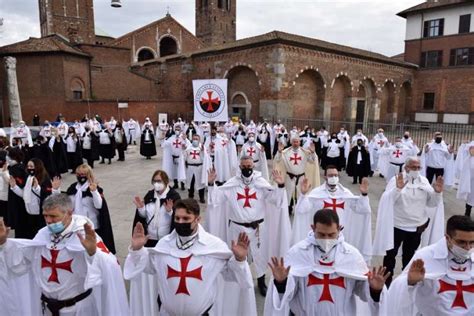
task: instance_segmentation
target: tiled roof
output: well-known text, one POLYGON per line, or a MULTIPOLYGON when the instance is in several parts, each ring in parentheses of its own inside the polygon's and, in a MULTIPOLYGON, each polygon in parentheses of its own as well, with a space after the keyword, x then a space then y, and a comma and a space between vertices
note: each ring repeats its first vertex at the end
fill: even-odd
POLYGON ((27 40, 19 42, 13 44, 0 47, 0 55, 14 54, 23 53, 30 53, 53 52, 60 52, 83 56, 86 57, 91 57, 79 49, 73 46, 65 39, 58 35, 54 34, 46 37, 40 38, 35 38, 31 37, 27 40))
POLYGON ((398 13, 397 15, 401 17, 405 18, 410 14, 422 11, 430 10, 433 9, 448 6, 453 6, 453 5, 469 3, 474 3, 474 1, 472 0, 439 0, 437 1, 427 1, 418 5, 412 7, 398 13))

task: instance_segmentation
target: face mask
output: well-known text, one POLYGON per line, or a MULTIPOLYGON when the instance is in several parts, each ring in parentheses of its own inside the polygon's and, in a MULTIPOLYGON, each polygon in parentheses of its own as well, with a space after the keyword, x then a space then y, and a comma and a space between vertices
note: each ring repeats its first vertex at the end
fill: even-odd
POLYGON ((154 182, 153 184, 155 191, 159 192, 163 191, 165 187, 164 183, 160 182, 154 182))
POLYGON ((401 142, 396 142, 395 145, 397 147, 401 147, 402 143, 401 145, 401 142))
POLYGON ((175 131, 175 135, 178 136, 179 136, 180 132, 181 131, 175 131))
POLYGON ((32 176, 36 175, 35 174, 35 169, 27 169, 27 173, 32 176))
POLYGON ((82 176, 78 176, 76 177, 78 182, 81 184, 82 184, 86 183, 88 179, 86 178, 88 177, 82 176))
POLYGON ((417 170, 415 171, 412 170, 408 172, 408 176, 413 180, 419 177, 420 173, 421 172, 417 170))
POLYGON ((440 137, 436 137, 435 141, 438 145, 439 144, 442 142, 442 138, 440 137))
POLYGON ((357 135, 360 136, 363 134, 361 132, 357 132, 357 135))
POLYGON ((20 127, 23 128, 25 127, 25 124, 20 124, 20 127))
POLYGON ((357 146, 361 147, 363 144, 364 143, 359 142, 358 141, 357 146))
POLYGON ((252 175, 253 171, 253 169, 251 168, 242 168, 241 171, 243 177, 248 178, 252 175))
POLYGON ((451 249, 450 250, 453 255, 458 259, 465 260, 470 259, 472 254, 474 253, 474 249, 466 250, 465 249, 453 244, 451 249))
POLYGON ((408 135, 404 135, 404 139, 409 139, 409 136, 408 135))
POLYGON ((194 147, 198 147, 199 145, 199 141, 195 140, 192 141, 192 146, 194 147))
POLYGON ((249 137, 249 142, 254 142, 255 140, 255 138, 253 137, 249 137))
POLYGON ((378 136, 383 137, 383 132, 379 132, 378 135, 378 136))
POLYGON ((191 226, 192 223, 174 223, 176 232, 179 236, 183 237, 187 237, 191 235, 193 232, 193 230, 191 226))
POLYGON ((58 234, 64 231, 65 227, 62 221, 59 222, 50 224, 47 225, 49 230, 54 234, 58 234))
POLYGON ((316 238, 316 244, 326 253, 330 252, 337 244, 338 243, 338 239, 320 239, 316 238))
POLYGON ((337 185, 339 182, 339 177, 337 176, 333 177, 331 177, 327 178, 327 183, 330 185, 337 185))

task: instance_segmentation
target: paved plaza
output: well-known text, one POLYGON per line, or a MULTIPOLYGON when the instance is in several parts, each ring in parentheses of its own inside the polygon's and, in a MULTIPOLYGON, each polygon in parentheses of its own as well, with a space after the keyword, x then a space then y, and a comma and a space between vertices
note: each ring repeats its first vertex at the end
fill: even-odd
MULTIPOLYGON (((161 150, 158 148, 158 155, 151 160, 147 160, 139 155, 139 147, 130 145, 124 162, 113 161, 112 165, 102 164, 96 164, 94 173, 100 186, 104 189, 104 194, 110 210, 115 238, 118 259, 123 264, 128 251, 135 208, 133 201, 134 196, 143 197, 146 192, 151 189, 151 176, 155 170, 161 168, 161 150)), ((376 176, 369 179, 370 185, 369 194, 372 211, 372 229, 374 233, 376 220, 378 203, 385 187, 385 179, 376 176)), ((445 215, 446 219, 455 214, 464 214, 464 204, 456 198, 456 192, 453 188, 444 192, 445 215)), ((341 183, 358 195, 358 185, 352 185, 352 179, 343 173, 341 177, 341 183)), ((62 191, 66 189, 75 179, 74 175, 68 174, 63 177, 62 191)), ((257 303, 260 315, 263 314, 264 300, 256 288, 257 303)), ((375 257, 372 262, 377 265, 381 264, 381 257, 375 257)), ((187 192, 178 190, 182 197, 187 197, 187 192)), ((205 211, 205 205, 201 205, 201 211, 205 211)), ((399 273, 399 265, 395 273, 399 273)), ((266 276, 269 277, 270 271, 266 276)))

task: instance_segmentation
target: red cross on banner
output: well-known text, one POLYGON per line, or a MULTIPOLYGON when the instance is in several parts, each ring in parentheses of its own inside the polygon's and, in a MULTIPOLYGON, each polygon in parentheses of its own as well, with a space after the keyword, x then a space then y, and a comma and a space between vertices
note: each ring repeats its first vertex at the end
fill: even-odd
POLYGON ((337 208, 340 208, 344 210, 345 202, 343 201, 339 203, 337 203, 337 199, 332 198, 331 200, 332 202, 333 203, 325 201, 324 202, 323 208, 329 208, 333 210, 335 212, 337 212, 337 208))
POLYGON ((303 158, 296 153, 295 152, 291 158, 290 156, 290 161, 293 161, 293 165, 298 165, 298 161, 301 161, 302 159, 303 158))
POLYGON ((174 144, 175 148, 179 148, 182 144, 179 140, 179 139, 176 138, 174 142, 173 141, 173 146, 174 144))
POLYGON ((207 91, 207 95, 208 97, 207 99, 203 98, 201 99, 201 103, 207 105, 207 109, 205 109, 209 112, 213 112, 214 110, 214 106, 219 106, 219 98, 216 98, 212 99, 212 97, 213 91, 207 91))
POLYGON ((403 155, 403 151, 402 153, 401 151, 397 149, 397 150, 393 152, 393 155, 397 158, 398 158, 403 155))
POLYGON ((454 300, 452 304, 451 308, 457 307, 461 307, 462 308, 467 309, 467 307, 464 298, 464 292, 467 292, 474 293, 474 284, 466 285, 462 285, 463 281, 458 280, 455 285, 446 282, 442 280, 439 280, 440 286, 438 293, 439 294, 445 292, 452 291, 456 291, 455 299, 454 300))
POLYGON ((344 278, 342 277, 337 277, 333 279, 329 279, 329 274, 323 274, 323 279, 317 277, 312 274, 308 275, 308 280, 307 287, 315 285, 323 285, 323 290, 318 302, 327 301, 334 303, 334 301, 331 294, 330 287, 331 285, 343 288, 345 289, 345 285, 344 278))
POLYGON ((51 274, 48 279, 48 282, 54 282, 59 284, 58 271, 56 270, 61 269, 73 273, 71 267, 73 259, 63 262, 58 263, 57 260, 59 252, 59 250, 50 249, 51 257, 51 261, 49 261, 43 256, 41 256, 41 267, 42 269, 46 268, 50 268, 51 270, 51 274))
POLYGON ((193 278, 202 281, 202 266, 199 267, 191 271, 186 270, 191 259, 192 255, 188 257, 184 258, 179 258, 180 261, 181 271, 177 271, 172 268, 167 264, 168 271, 167 269, 167 279, 173 278, 177 277, 180 278, 178 287, 175 295, 180 294, 185 294, 191 296, 187 288, 186 278, 193 278))
POLYGON ((191 153, 190 151, 190 155, 191 155, 193 160, 197 159, 198 158, 195 158, 200 156, 200 152, 195 150, 194 149, 191 153))
POLYGON ((237 193, 237 200, 245 199, 243 207, 252 207, 250 203, 250 199, 254 199, 257 200, 257 197, 256 192, 249 194, 250 189, 249 187, 245 187, 244 192, 244 194, 237 193))
POLYGON ((254 147, 249 147, 247 150, 247 152, 250 157, 253 157, 253 154, 257 152, 256 151, 254 147))

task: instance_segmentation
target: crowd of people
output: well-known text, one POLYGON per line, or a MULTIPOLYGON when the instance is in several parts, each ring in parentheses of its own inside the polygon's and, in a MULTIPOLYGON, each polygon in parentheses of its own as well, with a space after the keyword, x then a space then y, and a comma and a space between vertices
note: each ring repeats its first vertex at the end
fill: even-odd
POLYGON ((474 315, 474 221, 470 218, 474 197, 474 142, 465 142, 455 152, 438 131, 431 141, 418 147, 408 131, 389 140, 380 128, 372 138, 358 130, 352 137, 343 125, 337 132, 307 126, 286 128, 281 122, 226 122, 218 125, 207 122, 163 121, 156 125, 147 117, 143 125, 132 119, 118 123, 113 117, 105 123, 97 116, 67 124, 61 115, 55 127, 46 121, 35 140, 23 122, 13 128, 9 142, 0 129, 0 209, 0 299, 8 315, 257 315, 253 275, 260 295, 265 297, 264 315, 474 315), (118 151, 118 161, 123 161, 129 145, 139 145, 144 162, 157 155, 157 145, 162 149, 162 166, 151 175, 149 192, 133 198, 136 209, 130 246, 122 271, 118 264, 110 215, 104 193, 93 173, 94 161, 110 162, 118 151), (465 214, 452 216, 445 225, 443 190, 457 183, 457 197, 466 203, 465 214), (372 211, 369 199, 369 177, 383 177, 387 183, 378 205, 376 225, 372 230, 372 211), (76 175, 76 181, 63 191, 61 174, 70 171, 76 175), (358 192, 343 186, 340 180, 343 170, 358 187, 358 192), (373 256, 383 256, 383 264, 378 267, 369 267, 373 256), (401 255, 402 273, 395 278, 396 255, 401 255), (128 300, 123 279, 130 281, 128 300), (9 238, 11 228, 15 230, 15 238, 9 238), (205 206, 205 219, 200 210, 205 206))

